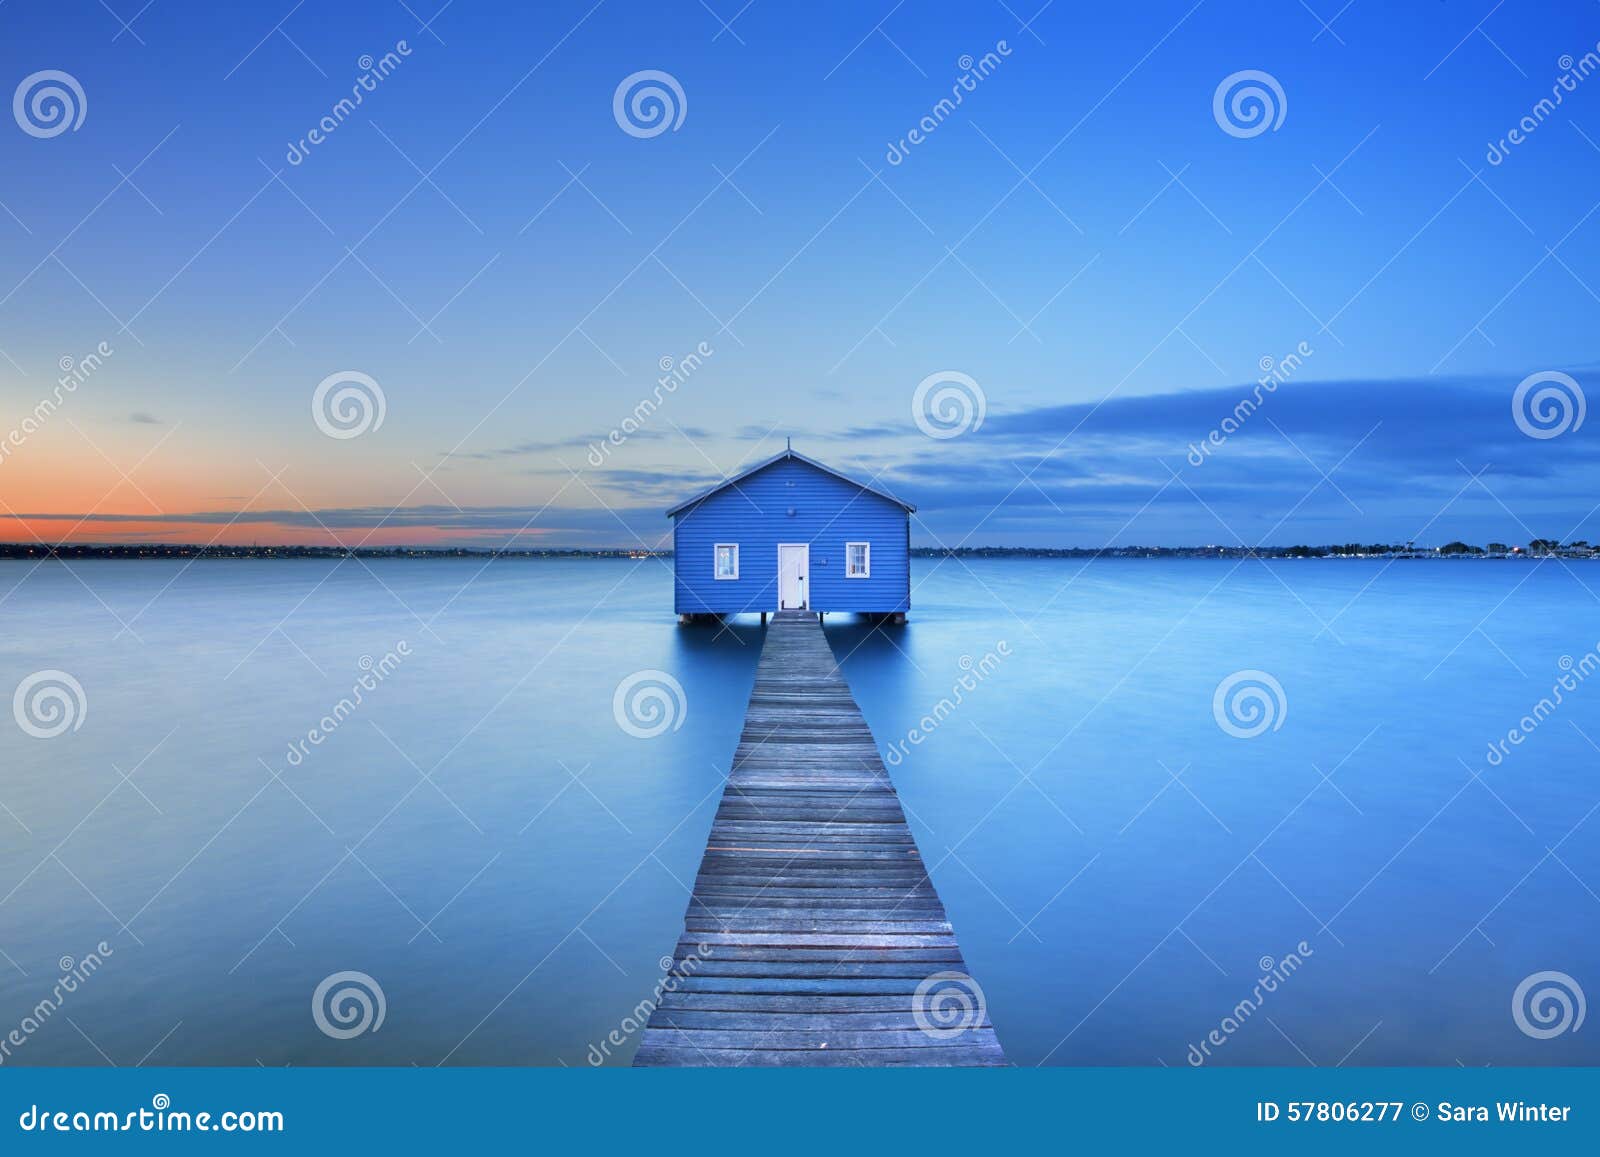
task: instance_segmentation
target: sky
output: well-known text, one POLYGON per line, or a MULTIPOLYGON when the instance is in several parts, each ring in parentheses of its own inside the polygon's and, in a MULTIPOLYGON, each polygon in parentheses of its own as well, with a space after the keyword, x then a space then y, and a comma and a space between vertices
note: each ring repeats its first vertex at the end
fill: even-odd
POLYGON ((1593 2, 1154 2, 1122 6, 990 0, 845 3, 389 0, 214 5, 166 0, 12 0, 0 6, 0 76, 14 115, 0 119, 0 540, 626 547, 670 543, 668 506, 792 445, 914 502, 919 546, 1600 541, 1600 417, 1586 422, 1585 390, 1600 378, 1600 6, 1593 2), (54 85, 73 108, 62 118, 27 98, 54 85), (654 85, 671 109, 628 97, 654 85))

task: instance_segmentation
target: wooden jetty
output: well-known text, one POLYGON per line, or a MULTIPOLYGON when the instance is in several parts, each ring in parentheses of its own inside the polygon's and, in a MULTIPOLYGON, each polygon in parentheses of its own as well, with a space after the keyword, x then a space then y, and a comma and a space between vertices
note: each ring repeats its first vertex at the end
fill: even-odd
POLYGON ((633 1064, 640 1066, 875 1066, 1002 1065, 1007 1063, 873 741, 814 613, 783 610, 767 630, 742 734, 692 894, 667 986, 649 1019, 633 1064))

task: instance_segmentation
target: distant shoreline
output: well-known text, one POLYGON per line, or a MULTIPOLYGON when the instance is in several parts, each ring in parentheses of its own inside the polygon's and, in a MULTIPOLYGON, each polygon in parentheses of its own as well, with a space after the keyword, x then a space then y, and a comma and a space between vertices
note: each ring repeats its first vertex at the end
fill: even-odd
MULTIPOLYGON (((1455 542, 1437 548, 1395 544, 1264 547, 1259 548, 1211 546, 1179 547, 1038 548, 1016 547, 912 548, 911 556, 923 559, 1252 559, 1537 559, 1541 558, 1600 559, 1600 549, 1583 542, 1561 545, 1551 540, 1536 540, 1524 547, 1494 543, 1486 548, 1455 542)), ((559 548, 508 550, 465 548, 269 546, 227 546, 192 544, 63 544, 53 545, 0 543, 0 561, 184 560, 299 559, 496 559, 613 560, 672 559, 673 550, 559 548)))

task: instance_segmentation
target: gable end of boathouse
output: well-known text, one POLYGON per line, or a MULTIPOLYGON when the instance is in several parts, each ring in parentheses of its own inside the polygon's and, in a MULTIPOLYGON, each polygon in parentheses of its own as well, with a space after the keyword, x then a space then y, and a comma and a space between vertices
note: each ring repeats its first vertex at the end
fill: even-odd
POLYGON ((909 517, 915 508, 876 486, 860 482, 791 449, 786 450, 673 507, 675 612, 682 618, 795 610, 873 614, 902 618, 910 607, 909 556, 909 517))

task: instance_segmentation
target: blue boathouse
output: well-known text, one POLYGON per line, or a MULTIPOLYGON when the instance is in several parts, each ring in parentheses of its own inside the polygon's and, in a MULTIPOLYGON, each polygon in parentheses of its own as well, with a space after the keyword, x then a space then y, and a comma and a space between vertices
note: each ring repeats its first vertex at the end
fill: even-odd
POLYGON ((668 510, 674 521, 675 609, 683 623, 700 617, 794 609, 875 614, 903 622, 909 607, 909 516, 915 508, 874 485, 860 482, 789 448, 668 510))

